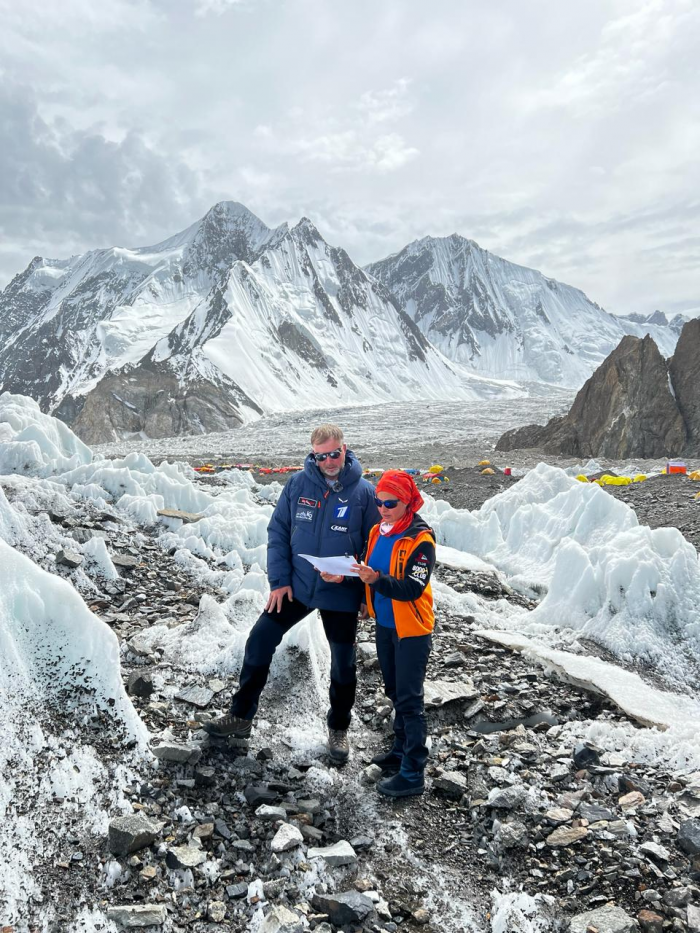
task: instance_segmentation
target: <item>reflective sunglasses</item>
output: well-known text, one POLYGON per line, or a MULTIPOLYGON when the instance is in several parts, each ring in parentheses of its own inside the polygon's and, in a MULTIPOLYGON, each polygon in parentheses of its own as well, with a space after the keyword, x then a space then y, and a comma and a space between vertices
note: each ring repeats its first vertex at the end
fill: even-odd
POLYGON ((327 453, 318 453, 312 452, 313 457, 317 463, 323 463, 328 457, 332 460, 336 460, 340 458, 342 454, 342 448, 337 448, 337 449, 327 453))
POLYGON ((392 510, 402 501, 398 499, 391 499, 383 500, 375 496, 375 502, 378 508, 384 508, 392 510))

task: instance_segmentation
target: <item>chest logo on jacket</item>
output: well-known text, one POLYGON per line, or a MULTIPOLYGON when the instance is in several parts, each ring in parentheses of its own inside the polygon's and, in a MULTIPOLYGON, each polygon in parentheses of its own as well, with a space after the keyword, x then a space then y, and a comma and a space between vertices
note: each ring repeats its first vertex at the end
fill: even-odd
POLYGON ((300 496, 297 501, 298 506, 303 506, 311 508, 316 508, 318 505, 318 500, 311 498, 300 496))
POLYGON ((313 522, 315 514, 315 510, 306 508, 297 508, 295 517, 296 521, 313 522))
POLYGON ((350 507, 347 505, 339 505, 335 507, 334 514, 334 518, 339 519, 347 519, 350 507))

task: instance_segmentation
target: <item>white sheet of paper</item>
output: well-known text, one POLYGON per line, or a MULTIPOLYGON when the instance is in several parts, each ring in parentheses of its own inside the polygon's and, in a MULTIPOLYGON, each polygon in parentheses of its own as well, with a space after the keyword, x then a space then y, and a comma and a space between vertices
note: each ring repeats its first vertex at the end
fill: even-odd
POLYGON ((351 568, 353 564, 358 563, 354 557, 318 557, 305 554, 298 555, 310 562, 317 570, 331 574, 341 574, 345 576, 358 576, 357 572, 353 571, 351 568))

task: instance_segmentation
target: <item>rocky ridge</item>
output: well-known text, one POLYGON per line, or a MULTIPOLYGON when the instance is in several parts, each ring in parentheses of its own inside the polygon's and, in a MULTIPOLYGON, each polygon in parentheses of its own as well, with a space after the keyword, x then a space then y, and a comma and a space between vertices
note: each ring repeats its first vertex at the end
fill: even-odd
POLYGON ((586 457, 624 458, 629 457, 654 458, 669 456, 695 456, 700 450, 700 373, 697 368, 700 357, 700 320, 692 320, 684 325, 673 357, 667 364, 652 338, 626 336, 581 388, 567 414, 550 420, 545 426, 531 425, 508 431, 499 438, 495 449, 502 451, 538 447, 546 453, 586 457))

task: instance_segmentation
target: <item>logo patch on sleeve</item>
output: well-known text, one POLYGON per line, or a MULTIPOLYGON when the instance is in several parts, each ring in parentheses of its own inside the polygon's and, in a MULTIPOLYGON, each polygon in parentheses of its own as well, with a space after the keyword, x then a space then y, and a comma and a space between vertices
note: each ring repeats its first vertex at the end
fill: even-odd
POLYGON ((311 508, 316 508, 318 505, 318 500, 311 498, 300 496, 297 501, 298 506, 303 506, 311 508))

